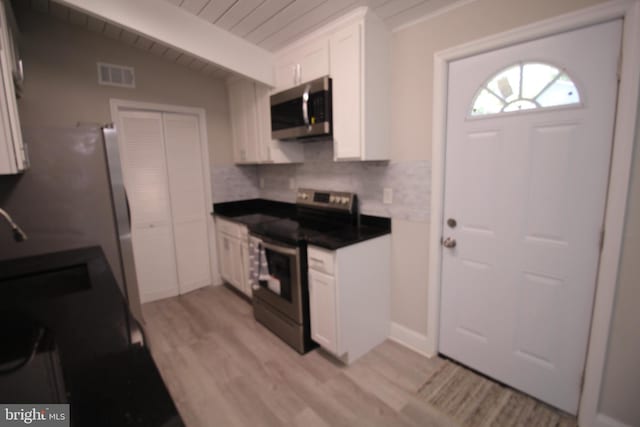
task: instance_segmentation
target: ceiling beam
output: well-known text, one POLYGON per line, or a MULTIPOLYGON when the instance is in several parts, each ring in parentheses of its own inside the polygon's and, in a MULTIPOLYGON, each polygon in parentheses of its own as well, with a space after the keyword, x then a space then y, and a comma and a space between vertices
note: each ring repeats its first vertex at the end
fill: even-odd
POLYGON ((55 0, 68 6, 122 27, 128 30, 189 53, 207 62, 211 62, 239 74, 270 86, 274 86, 274 74, 273 70, 274 60, 273 54, 232 34, 180 9, 165 1, 149 0, 55 0))

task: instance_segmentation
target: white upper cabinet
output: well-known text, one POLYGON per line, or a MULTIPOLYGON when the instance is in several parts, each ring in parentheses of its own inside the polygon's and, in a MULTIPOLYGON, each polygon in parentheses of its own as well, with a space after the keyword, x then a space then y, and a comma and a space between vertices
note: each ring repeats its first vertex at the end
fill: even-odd
POLYGON ((347 161, 388 160, 390 156, 390 77, 391 41, 390 33, 382 21, 366 8, 360 8, 277 53, 275 70, 276 92, 329 74, 332 79, 332 88, 334 161, 347 161))
POLYGON ((11 29, 8 24, 8 14, 10 10, 4 1, 0 1, 0 174, 14 174, 24 171, 28 166, 19 120, 14 82, 14 70, 21 69, 16 62, 15 49, 11 29))
POLYGON ((266 86, 243 79, 228 82, 228 89, 234 153, 234 162, 238 164, 281 163, 293 163, 303 161, 303 146, 295 142, 284 142, 271 139, 270 94, 270 89, 266 86))
POLYGON ((390 64, 391 55, 390 35, 383 22, 371 12, 366 13, 345 26, 334 31, 330 37, 330 74, 333 86, 333 112, 334 160, 388 160, 390 156, 390 64))
POLYGON ((230 112, 232 128, 234 162, 240 164, 245 164, 258 163, 260 159, 259 156, 257 122, 256 102, 254 84, 246 80, 240 80, 229 83, 228 88, 230 112))
POLYGON ((362 146, 363 135, 361 102, 363 97, 360 83, 362 74, 360 56, 362 37, 362 23, 358 23, 336 32, 330 37, 332 72, 333 120, 334 160, 343 160, 360 159, 363 151, 362 146))
POLYGON ((275 90, 279 91, 325 76, 329 74, 329 44, 325 35, 316 39, 307 42, 296 48, 289 50, 285 53, 278 55, 276 62, 275 74, 276 86, 275 90))
POLYGON ((303 145, 294 141, 280 141, 271 138, 271 113, 270 100, 271 90, 267 86, 255 83, 257 122, 257 129, 259 142, 260 158, 260 163, 298 163, 303 162, 304 158, 303 145))

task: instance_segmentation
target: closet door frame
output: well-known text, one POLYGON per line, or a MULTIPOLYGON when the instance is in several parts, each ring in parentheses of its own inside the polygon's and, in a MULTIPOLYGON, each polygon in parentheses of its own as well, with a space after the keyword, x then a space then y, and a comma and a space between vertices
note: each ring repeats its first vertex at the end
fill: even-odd
MULTIPOLYGON (((213 206, 213 201, 211 187, 211 173, 209 161, 208 139, 206 121, 206 114, 203 108, 153 103, 119 99, 110 99, 111 120, 117 125, 120 122, 120 111, 144 111, 148 112, 185 114, 197 116, 200 136, 200 142, 201 164, 203 172, 203 183, 205 202, 206 206, 213 206)), ((209 253, 210 272, 212 284, 222 283, 217 263, 217 250, 215 242, 215 226, 212 215, 206 215, 207 238, 209 253)), ((119 140, 118 142, 121 146, 120 133, 116 132, 119 140)))

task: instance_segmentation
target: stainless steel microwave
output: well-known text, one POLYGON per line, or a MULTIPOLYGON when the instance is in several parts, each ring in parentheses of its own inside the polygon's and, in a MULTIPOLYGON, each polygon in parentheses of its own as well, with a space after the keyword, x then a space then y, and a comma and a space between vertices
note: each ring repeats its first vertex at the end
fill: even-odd
POLYGON ((329 138, 332 134, 332 109, 331 78, 323 77, 287 90, 271 95, 271 120, 272 138, 282 140, 299 140, 329 138))

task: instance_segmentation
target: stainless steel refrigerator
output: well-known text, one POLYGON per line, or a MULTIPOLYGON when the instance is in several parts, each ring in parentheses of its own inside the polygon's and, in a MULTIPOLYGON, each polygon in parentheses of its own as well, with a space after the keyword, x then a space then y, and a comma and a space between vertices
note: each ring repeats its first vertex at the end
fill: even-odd
POLYGON ((130 216, 124 187, 116 134, 112 127, 85 126, 76 128, 50 127, 23 127, 24 139, 28 145, 31 168, 21 175, 0 175, 0 206, 10 213, 16 223, 24 230, 29 238, 23 242, 14 242, 9 227, 0 227, 0 260, 47 253, 69 249, 97 245, 102 247, 113 273, 133 315, 141 322, 142 318, 131 240, 130 216))

